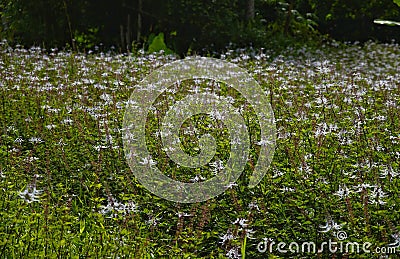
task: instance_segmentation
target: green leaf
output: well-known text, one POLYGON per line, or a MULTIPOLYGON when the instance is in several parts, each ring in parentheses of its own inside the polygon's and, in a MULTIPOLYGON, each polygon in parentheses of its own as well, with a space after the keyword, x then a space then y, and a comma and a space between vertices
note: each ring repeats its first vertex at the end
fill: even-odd
POLYGON ((81 221, 80 222, 80 234, 82 234, 84 232, 85 228, 85 220, 81 221))
POLYGON ((154 37, 154 38, 149 46, 148 50, 150 53, 157 52, 164 50, 165 52, 165 54, 170 54, 174 52, 168 48, 165 43, 164 39, 164 35, 163 33, 159 33, 158 35, 154 37))
POLYGON ((245 259, 246 251, 247 236, 245 236, 245 237, 242 244, 241 249, 241 254, 243 259, 245 259))
POLYGON ((400 7, 400 0, 394 0, 392 1, 400 7))
POLYGON ((397 26, 395 25, 400 26, 400 22, 385 20, 376 19, 375 21, 374 19, 374 23, 384 25, 395 26, 397 26))

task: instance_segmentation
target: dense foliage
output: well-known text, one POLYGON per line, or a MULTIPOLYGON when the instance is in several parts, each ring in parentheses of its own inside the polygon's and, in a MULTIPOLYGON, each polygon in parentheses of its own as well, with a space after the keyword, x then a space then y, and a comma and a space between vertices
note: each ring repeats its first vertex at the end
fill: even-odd
MULTIPOLYGON (((280 253, 264 254, 257 251, 257 244, 265 238, 276 242, 337 240, 337 230, 345 231, 352 242, 370 242, 374 247, 400 247, 400 201, 399 197, 400 157, 400 53, 398 45, 369 43, 365 45, 325 45, 319 50, 307 48, 287 49, 279 56, 270 50, 256 49, 228 49, 220 57, 247 69, 260 84, 270 99, 277 123, 277 148, 272 165, 261 183, 252 189, 247 188, 245 182, 251 169, 252 157, 241 179, 222 195, 202 203, 181 204, 165 201, 150 193, 139 184, 126 165, 122 148, 121 127, 124 108, 135 85, 153 70, 178 57, 139 53, 135 55, 109 53, 87 54, 54 50, 11 48, 4 41, 0 46, 0 225, 0 258, 240 258, 276 258, 289 256, 280 253)), ((205 117, 191 120, 181 130, 183 146, 187 152, 197 152, 196 136, 190 132, 210 132, 218 136, 222 155, 229 143, 212 119, 205 117)), ((158 125, 158 112, 149 116, 149 147, 156 153, 161 150, 151 131, 158 125)), ((170 94, 187 95, 185 91, 176 92, 172 85, 171 91, 160 97, 154 108, 162 112, 169 107, 170 94)), ((197 85, 198 89, 224 89, 218 82, 186 82, 197 85)), ((176 170, 178 179, 197 180, 194 173, 176 170)), ((370 254, 349 253, 334 258, 372 258, 370 254)), ((166 156, 158 155, 158 164, 171 163, 166 156)), ((331 258, 336 255, 323 251, 320 258, 331 258)), ((247 121, 251 129, 257 121, 249 117, 247 121)), ((305 258, 312 258, 311 254, 303 254, 305 258)))
POLYGON ((399 29, 373 24, 373 19, 387 19, 400 20, 399 8, 390 0, 351 0, 288 0, 284 1, 270 0, 249 0, 245 1, 233 0, 204 1, 198 0, 138 0, 132 1, 120 0, 112 1, 104 0, 94 1, 72 0, 0 0, 1 23, 0 28, 0 37, 9 41, 30 46, 34 44, 49 47, 70 45, 72 48, 82 50, 92 48, 96 45, 117 46, 123 51, 143 46, 147 47, 152 34, 164 33, 168 47, 181 54, 193 50, 200 51, 221 49, 232 42, 239 45, 266 46, 273 39, 284 37, 294 37, 298 39, 312 39, 317 33, 330 35, 335 38, 343 40, 360 41, 371 39, 387 40, 400 37, 399 29))

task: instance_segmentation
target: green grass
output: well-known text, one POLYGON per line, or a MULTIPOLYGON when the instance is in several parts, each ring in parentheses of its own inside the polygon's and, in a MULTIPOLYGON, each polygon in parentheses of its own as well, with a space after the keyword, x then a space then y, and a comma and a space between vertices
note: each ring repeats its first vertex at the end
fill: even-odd
MULTIPOLYGON (((395 243, 399 246, 400 220, 400 50, 398 45, 369 43, 364 46, 331 44, 318 49, 308 48, 288 49, 278 55, 272 51, 227 50, 221 57, 248 70, 266 92, 274 110, 277 129, 277 145, 272 165, 261 183, 253 189, 247 188, 248 177, 257 158, 257 148, 254 144, 260 139, 257 121, 250 107, 243 113, 249 126, 253 144, 247 167, 237 183, 220 196, 202 203, 180 204, 164 200, 150 193, 137 181, 126 163, 121 136, 121 128, 125 105, 137 83, 155 69, 177 58, 172 56, 139 54, 135 56, 107 53, 85 54, 8 47, 4 41, 0 47, 0 258, 237 258, 245 254, 247 258, 308 258, 318 256, 310 254, 283 254, 276 251, 271 255, 259 252, 256 245, 266 237, 277 242, 322 242, 336 239, 337 222, 349 237, 345 241, 373 243, 373 248, 395 243)), ((198 153, 198 137, 206 132, 214 135, 219 148, 217 160, 226 161, 229 149, 225 128, 218 121, 202 115, 186 121, 181 130, 182 147, 189 155, 198 153), (189 133, 194 127, 196 134, 189 133)), ((166 173, 183 181, 189 181, 196 176, 212 177, 213 165, 193 170, 178 167, 169 160, 155 134, 159 121, 158 114, 149 113, 147 142, 152 153, 166 173)), ((195 83, 187 81, 178 87, 179 92, 163 94, 154 105, 163 115, 171 104, 189 93, 195 83)), ((216 86, 218 94, 235 96, 237 107, 247 105, 240 95, 221 84, 204 80, 197 85, 203 89, 216 86)), ((337 254, 338 258, 372 258, 372 254, 337 254)), ((332 258, 325 250, 319 258, 332 258)))

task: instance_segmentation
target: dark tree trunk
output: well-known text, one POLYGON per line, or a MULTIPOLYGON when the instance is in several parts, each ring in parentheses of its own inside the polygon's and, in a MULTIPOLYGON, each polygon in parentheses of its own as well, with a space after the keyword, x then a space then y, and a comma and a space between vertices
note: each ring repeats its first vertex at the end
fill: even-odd
POLYGON ((127 21, 126 38, 126 47, 127 51, 129 51, 132 43, 131 40, 131 27, 130 14, 128 14, 127 17, 127 21))
POLYGON ((143 0, 138 0, 138 7, 137 24, 137 32, 136 41, 139 42, 140 42, 142 26, 142 10, 143 0))
POLYGON ((292 1, 289 5, 285 23, 284 28, 284 34, 287 35, 290 33, 290 25, 292 17, 293 3, 292 1))
POLYGON ((247 0, 246 13, 246 20, 249 21, 254 19, 255 15, 255 4, 254 0, 247 0))

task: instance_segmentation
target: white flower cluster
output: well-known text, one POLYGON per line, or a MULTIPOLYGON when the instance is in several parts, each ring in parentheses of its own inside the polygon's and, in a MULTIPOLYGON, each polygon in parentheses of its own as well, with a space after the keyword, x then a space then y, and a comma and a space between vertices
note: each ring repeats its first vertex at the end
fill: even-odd
POLYGON ((106 206, 102 205, 100 208, 100 213, 106 215, 111 218, 119 217, 117 216, 121 215, 125 216, 133 212, 137 212, 138 206, 132 201, 130 201, 126 203, 122 203, 114 198, 111 194, 110 194, 108 198, 108 202, 106 206))

